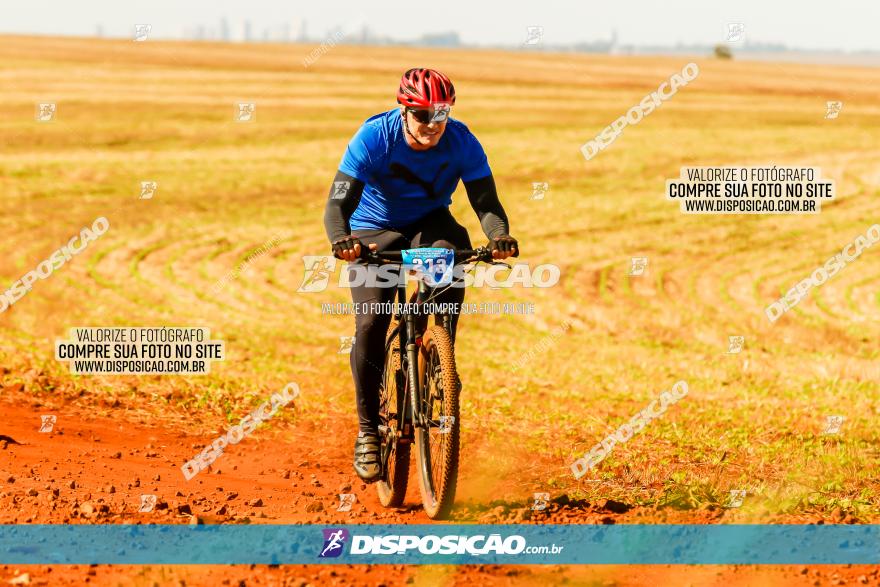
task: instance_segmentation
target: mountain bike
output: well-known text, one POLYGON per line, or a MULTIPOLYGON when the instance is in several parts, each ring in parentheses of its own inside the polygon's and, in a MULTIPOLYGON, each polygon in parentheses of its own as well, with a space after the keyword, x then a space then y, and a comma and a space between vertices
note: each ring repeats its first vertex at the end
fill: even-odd
MULTIPOLYGON (((461 384, 457 371, 451 335, 451 317, 448 313, 435 314, 435 325, 428 326, 423 307, 444 290, 428 284, 424 274, 406 304, 406 284, 398 284, 395 296, 402 311, 394 313, 385 340, 385 357, 380 392, 380 455, 382 474, 377 486, 380 502, 387 507, 398 507, 403 503, 408 485, 411 447, 415 443, 418 476, 424 510, 430 519, 447 518, 454 502, 459 462, 460 433, 459 400, 461 384)), ((480 247, 474 250, 453 250, 428 247, 398 251, 364 252, 361 257, 370 265, 395 264, 428 270, 450 271, 456 263, 482 262, 507 265, 493 260, 490 248, 480 247)))

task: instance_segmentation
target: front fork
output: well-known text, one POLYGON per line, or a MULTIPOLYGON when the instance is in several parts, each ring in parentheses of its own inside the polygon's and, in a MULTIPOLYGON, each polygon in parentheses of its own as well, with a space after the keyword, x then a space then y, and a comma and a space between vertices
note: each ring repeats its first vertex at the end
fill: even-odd
MULTIPOLYGON (((451 315, 447 314, 442 314, 436 317, 438 318, 437 323, 443 327, 451 337, 452 335, 451 315)), ((432 290, 424 281, 419 281, 418 300, 422 301, 428 297, 432 290)), ((426 327, 428 322, 428 321, 427 315, 424 319, 426 327)))
POLYGON ((419 403, 422 393, 418 373, 418 361, 419 347, 416 343, 416 327, 414 318, 406 320, 407 338, 406 352, 407 354, 407 375, 413 425, 417 427, 423 426, 424 421, 424 417, 419 408, 419 403))
MULTIPOLYGON (((424 413, 419 407, 424 391, 421 385, 418 370, 419 349, 420 345, 416 343, 416 331, 417 317, 410 315, 402 319, 406 329, 406 336, 401 338, 406 340, 405 350, 406 354, 406 375, 408 382, 407 386, 411 409, 412 418, 404 418, 405 422, 412 422, 414 426, 427 428, 429 415, 424 413)), ((451 316, 443 313, 440 317, 442 327, 451 335, 451 316)), ((423 299, 430 291, 425 282, 419 281, 419 300, 423 299)))

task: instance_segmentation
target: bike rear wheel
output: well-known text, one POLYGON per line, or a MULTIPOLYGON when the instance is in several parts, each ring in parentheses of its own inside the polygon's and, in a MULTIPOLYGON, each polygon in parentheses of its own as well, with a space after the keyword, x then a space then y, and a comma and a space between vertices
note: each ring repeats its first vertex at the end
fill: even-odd
POLYGON ((426 425, 416 426, 417 461, 422 499, 426 514, 432 519, 445 519, 452 508, 456 491, 460 442, 459 399, 460 383, 455 364, 454 350, 448 333, 441 325, 428 327, 423 337, 419 361, 419 372, 422 382, 419 412, 425 416, 426 425))
POLYGON ((406 406, 405 402, 398 402, 398 394, 405 392, 398 378, 401 362, 401 356, 396 322, 392 320, 386 338, 386 351, 382 381, 380 385, 380 422, 386 429, 384 433, 380 431, 382 457, 389 451, 387 461, 383 463, 383 475, 377 484, 377 490, 380 502, 384 507, 398 507, 403 503, 407 490, 410 459, 410 444, 402 444, 397 441, 403 422, 404 415, 398 412, 398 405, 406 406), (388 341, 392 335, 394 340, 388 341))

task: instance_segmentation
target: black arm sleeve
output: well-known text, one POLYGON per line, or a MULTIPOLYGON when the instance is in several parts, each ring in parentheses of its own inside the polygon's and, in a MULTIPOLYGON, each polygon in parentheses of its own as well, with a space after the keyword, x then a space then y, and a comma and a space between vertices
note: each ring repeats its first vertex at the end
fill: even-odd
POLYGON ((509 234, 509 228, 508 219, 498 198, 493 175, 464 183, 470 202, 480 221, 484 233, 491 239, 497 236, 509 234))
POLYGON ((349 219, 359 204, 364 187, 363 182, 338 170, 329 193, 324 215, 324 224, 326 233, 331 243, 350 235, 350 228, 349 219))

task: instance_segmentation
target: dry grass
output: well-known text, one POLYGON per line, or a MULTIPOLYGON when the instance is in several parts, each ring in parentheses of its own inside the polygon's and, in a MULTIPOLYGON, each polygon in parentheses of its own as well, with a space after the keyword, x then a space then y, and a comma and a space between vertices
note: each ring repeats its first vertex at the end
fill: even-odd
MULTIPOLYGON (((349 301, 346 290, 298 295, 303 254, 326 254, 321 217, 327 190, 348 138, 366 117, 393 106, 394 79, 413 62, 439 68, 454 78, 460 99, 455 114, 477 134, 489 155, 507 211, 528 263, 559 263, 563 282, 552 290, 468 291, 468 301, 534 301, 535 317, 473 316, 463 320, 457 355, 464 386, 462 499, 484 500, 548 490, 691 508, 723 501, 730 488, 751 492, 738 516, 763 520, 780 513, 831 512, 835 507, 869 520, 880 514, 877 481, 877 353, 879 252, 871 249, 773 326, 762 313, 765 306, 877 220, 880 77, 870 70, 698 60, 701 76, 588 163, 578 148, 683 65, 683 60, 336 47, 307 69, 301 63, 313 46, 229 45, 0 37, 0 92, 5 112, 0 124, 0 224, 3 228, 0 279, 11 284, 99 215, 111 219, 110 232, 0 316, 0 361, 9 367, 7 385, 29 369, 71 379, 53 358, 53 341, 75 325, 204 325, 227 343, 228 359, 205 377, 82 378, 67 383, 90 392, 164 398, 156 410, 197 409, 226 417, 291 380, 301 385, 305 415, 345 430, 355 424, 348 356, 336 354, 339 336, 350 334, 352 318, 321 316, 320 302, 349 301), (838 198, 815 217, 685 217, 663 197, 664 179, 677 176, 681 165, 763 164, 817 166, 837 181, 838 198), (691 394, 604 461, 585 483, 574 482, 567 465, 681 378, 689 382, 691 394), (292 233, 214 297, 212 285, 274 234, 292 233), (574 327, 512 376, 508 367, 566 319, 574 327), (257 102, 257 123, 233 123, 233 103, 257 102), (57 101, 57 122, 34 123, 35 102, 57 101), (827 414, 848 418, 838 438, 819 436, 827 414), (630 256, 649 256, 647 276, 626 276, 630 256), (728 334, 746 335, 745 352, 725 355, 728 334), (845 101, 839 120, 824 120, 825 100, 845 101), (141 180, 159 181, 155 199, 137 200, 141 180), (529 200, 534 181, 551 183, 544 201, 529 200)), ((462 191, 455 196, 454 211, 477 242, 483 235, 462 191)))

